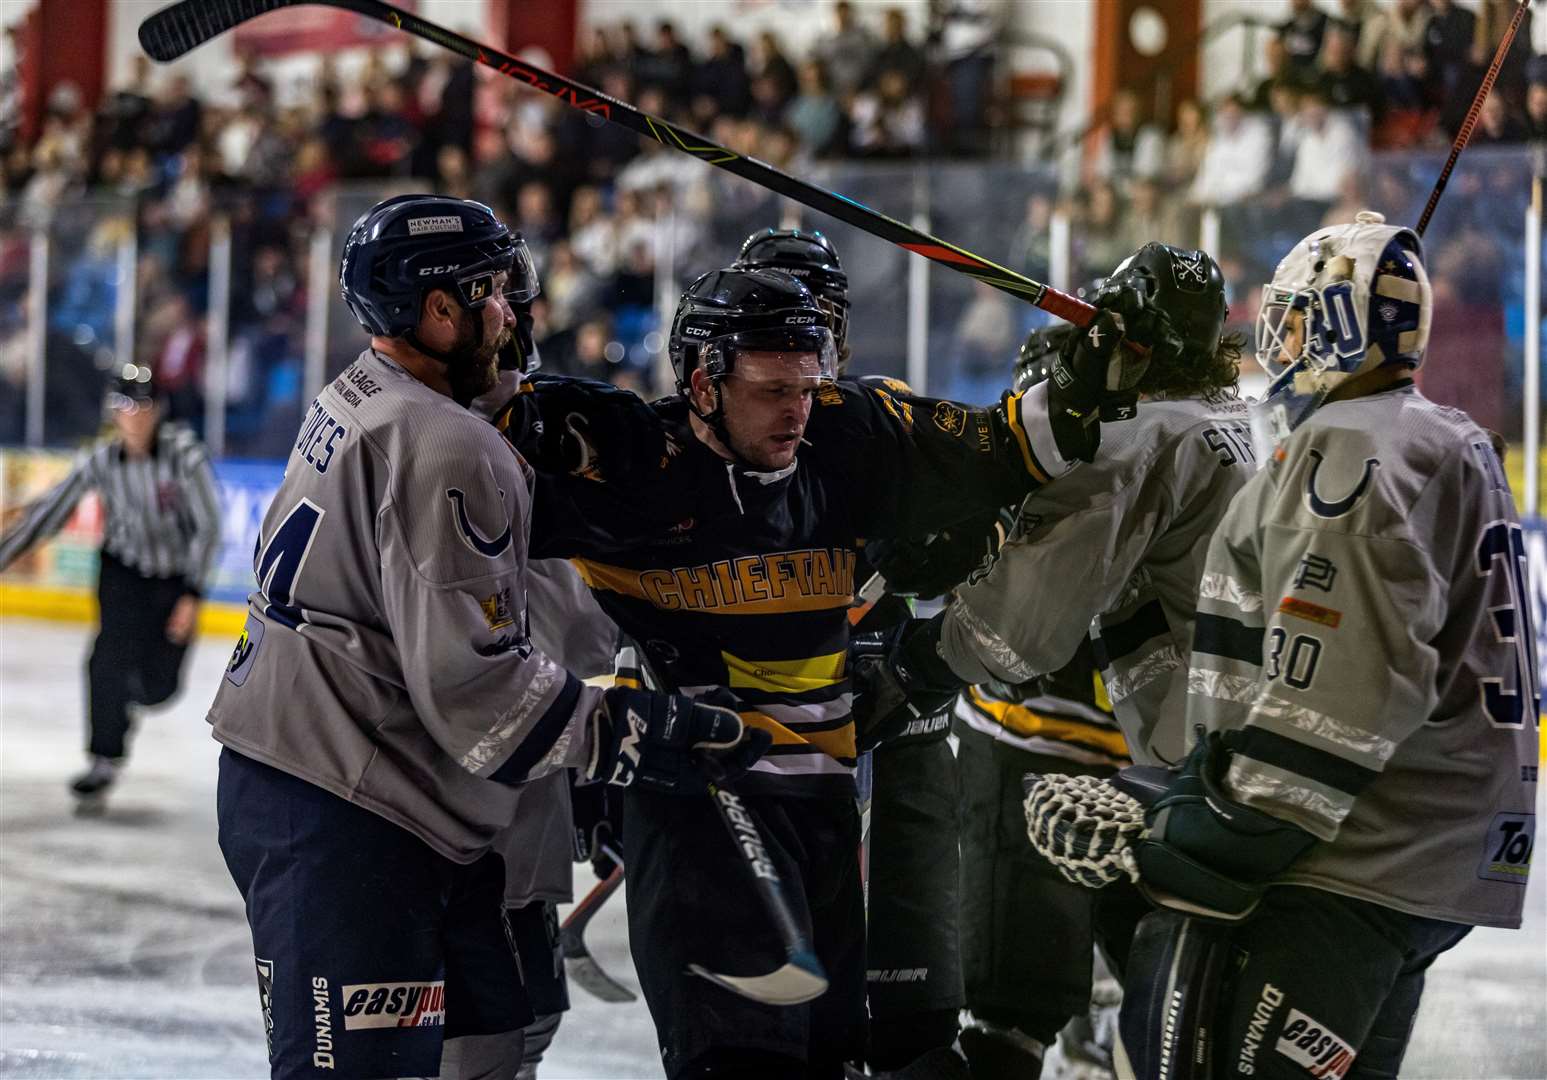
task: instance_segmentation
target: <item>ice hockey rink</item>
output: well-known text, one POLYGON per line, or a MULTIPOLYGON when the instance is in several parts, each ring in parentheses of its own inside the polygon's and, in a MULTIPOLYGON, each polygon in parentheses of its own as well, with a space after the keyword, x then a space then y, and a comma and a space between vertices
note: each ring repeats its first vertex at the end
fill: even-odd
MULTIPOLYGON (((64 780, 82 766, 82 661, 90 639, 85 627, 17 619, 0 619, 0 1077, 231 1078, 267 1075, 250 943, 240 901, 215 844, 214 797, 217 748, 202 717, 228 653, 229 642, 207 639, 192 652, 185 691, 174 704, 144 717, 125 773, 105 818, 75 818, 64 780)), ((1531 883, 1526 926, 1522 931, 1477 930, 1432 972, 1404 1078, 1547 1078, 1547 924, 1542 873, 1531 883)), ((642 1004, 605 1005, 572 988, 573 1006, 540 1073, 544 1080, 660 1077, 650 1020, 642 1004)), ((599 914, 588 937, 602 966, 633 986, 621 896, 599 914)), ((577 894, 593 884, 588 866, 576 873, 577 894)))

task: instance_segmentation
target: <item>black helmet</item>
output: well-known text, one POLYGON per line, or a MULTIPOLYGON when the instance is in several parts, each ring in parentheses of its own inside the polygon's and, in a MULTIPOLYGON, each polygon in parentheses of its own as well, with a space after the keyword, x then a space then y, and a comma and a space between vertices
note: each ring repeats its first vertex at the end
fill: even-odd
POLYGON ((767 350, 817 353, 818 363, 812 374, 827 380, 835 376, 837 352, 825 313, 808 288, 795 278, 781 271, 731 267, 705 274, 691 284, 678 303, 667 348, 679 391, 687 395, 692 371, 701 366, 712 379, 732 373, 738 351, 767 350))
POLYGON ((1150 241, 1118 265, 1108 281, 1120 279, 1126 275, 1139 274, 1148 277, 1153 283, 1152 299, 1156 308, 1163 313, 1180 338, 1187 356, 1202 359, 1212 358, 1220 343, 1227 312, 1222 272, 1214 259, 1201 250, 1179 248, 1150 241))
POLYGON ((845 348, 849 307, 847 278, 832 242, 820 231, 768 228, 752 234, 743 243, 735 267, 745 269, 778 269, 794 276, 809 288, 826 314, 836 345, 841 355, 845 348))
POLYGON ((438 287, 454 295, 465 309, 478 309, 492 297, 495 277, 502 272, 509 272, 503 297, 518 312, 517 342, 522 351, 522 364, 533 355, 530 317, 523 310, 540 292, 535 270, 524 240, 498 220, 490 208, 477 202, 427 194, 409 194, 386 200, 358 218, 344 246, 340 270, 341 294, 360 324, 374 336, 408 338, 419 349, 444 360, 413 338, 425 294, 438 287))

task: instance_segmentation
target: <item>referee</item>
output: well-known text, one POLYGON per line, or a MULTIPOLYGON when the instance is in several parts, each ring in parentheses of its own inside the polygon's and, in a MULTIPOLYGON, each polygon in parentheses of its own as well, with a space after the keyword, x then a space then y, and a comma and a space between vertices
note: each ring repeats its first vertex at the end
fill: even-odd
POLYGON ((98 587, 100 626, 87 666, 89 699, 88 768, 70 784, 83 813, 99 809, 125 758, 131 705, 157 705, 177 692, 182 661, 196 624, 198 607, 209 578, 221 531, 215 480, 206 448, 189 428, 163 419, 163 406, 149 368, 128 363, 111 385, 106 402, 116 433, 84 452, 65 479, 34 504, 17 527, 0 538, 0 571, 63 526, 86 491, 95 490, 102 502, 104 527, 98 587))

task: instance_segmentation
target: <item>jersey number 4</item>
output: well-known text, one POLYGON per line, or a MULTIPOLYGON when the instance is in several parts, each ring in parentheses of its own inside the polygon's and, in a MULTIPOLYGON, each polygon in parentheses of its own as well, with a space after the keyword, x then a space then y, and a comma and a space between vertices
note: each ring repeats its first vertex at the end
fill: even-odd
POLYGON ((283 519, 266 544, 260 539, 255 556, 255 569, 258 585, 266 600, 265 615, 291 628, 297 627, 304 619, 304 611, 294 603, 294 586, 308 556, 325 511, 308 499, 302 498, 283 519))
POLYGON ((1540 701, 1534 631, 1526 582, 1526 554, 1522 527, 1516 522, 1498 521, 1485 526, 1477 550, 1475 570, 1478 577, 1490 577, 1497 572, 1503 578, 1508 594, 1508 603, 1489 608, 1496 642, 1512 646, 1514 678, 1488 677, 1480 679, 1483 708, 1491 723, 1497 727, 1522 728, 1529 708, 1532 717, 1539 715, 1540 701))

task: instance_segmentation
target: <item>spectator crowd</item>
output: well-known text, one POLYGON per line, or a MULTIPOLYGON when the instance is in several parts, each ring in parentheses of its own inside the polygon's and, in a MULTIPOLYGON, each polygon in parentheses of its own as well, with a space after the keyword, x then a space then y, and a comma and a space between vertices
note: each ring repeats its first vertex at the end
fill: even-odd
MULTIPOLYGON (((678 275, 721 259, 749 228, 777 220, 778 202, 745 182, 474 67, 440 49, 393 60, 376 51, 346 77, 328 56, 305 93, 285 94, 261 62, 244 56, 226 88, 194 87, 184 74, 157 79, 142 57, 127 82, 89 109, 68 83, 54 88, 40 134, 26 142, 16 136, 14 68, 0 80, 0 336, 0 385, 20 387, 26 367, 21 335, 26 225, 49 222, 60 233, 86 195, 124 199, 134 217, 90 216, 50 281, 49 370, 89 372, 110 362, 123 230, 137 237, 136 360, 153 365, 181 412, 196 419, 202 404, 211 230, 229 228, 233 273, 226 382, 230 438, 252 453, 274 452, 275 415, 299 409, 308 237, 314 224, 333 225, 340 183, 411 184, 488 202, 532 243, 544 285, 537 333, 547 365, 648 391, 659 347, 657 272, 669 256, 678 275)), ((1024 222, 1005 230, 1013 263, 1046 280, 1049 220, 1060 204, 1074 220, 1078 265, 1094 274, 1150 238, 1195 243, 1201 207, 1243 215, 1243 232, 1266 218, 1292 234, 1380 198, 1367 165, 1370 152, 1447 146, 1514 8, 1513 0, 1291 0, 1288 20, 1262 39, 1261 76, 1210 106, 1190 99, 1154 116, 1152 86, 1126 87, 1097 110, 1098 124, 1074 146, 1056 184, 1028 181, 1024 222)), ((980 157, 989 152, 1005 5, 988 0, 931 4, 929 26, 910 26, 905 11, 837 0, 827 30, 804 55, 791 55, 771 29, 741 43, 720 24, 691 44, 666 20, 645 31, 626 21, 591 29, 576 63, 579 80, 799 176, 828 161, 980 157)), ((1547 57, 1533 57, 1529 22, 1520 33, 1472 137, 1481 146, 1547 138, 1547 57)), ((0 443, 18 439, 23 394, 8 392, 0 414, 0 443)))

